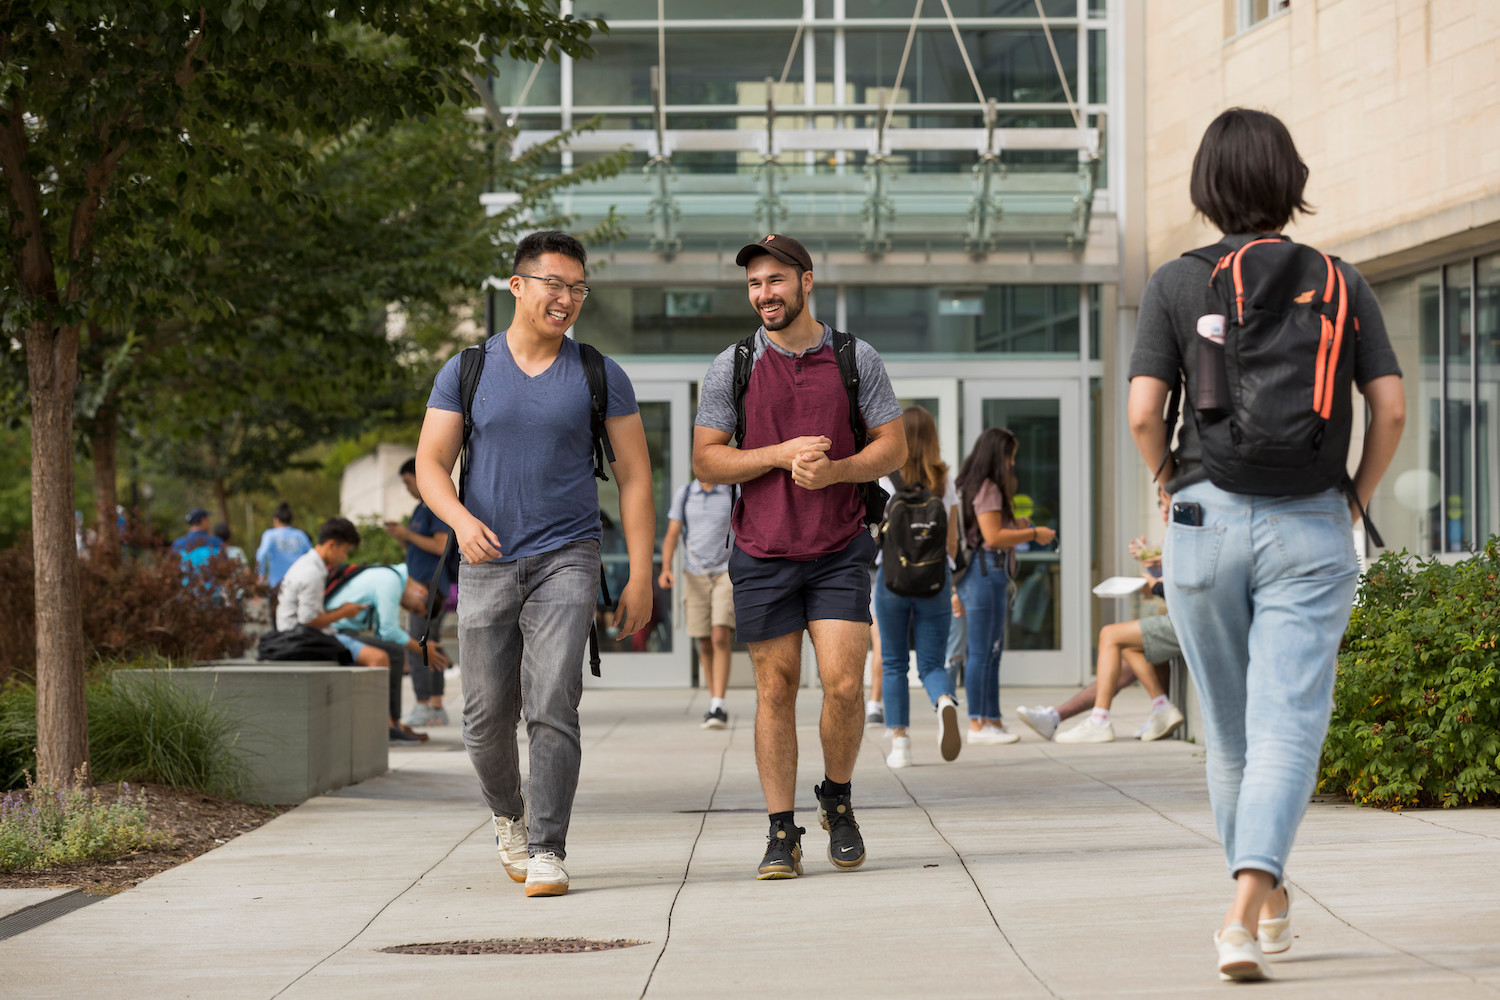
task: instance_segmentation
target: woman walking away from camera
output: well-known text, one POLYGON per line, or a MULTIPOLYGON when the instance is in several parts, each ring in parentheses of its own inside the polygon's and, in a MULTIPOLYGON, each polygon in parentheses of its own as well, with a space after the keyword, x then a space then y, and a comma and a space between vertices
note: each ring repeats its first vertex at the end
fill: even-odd
POLYGON ((1406 412, 1400 374, 1375 298, 1357 270, 1279 235, 1295 213, 1309 211, 1303 195, 1308 173, 1283 122, 1262 112, 1232 108, 1209 125, 1193 163, 1190 193, 1194 208, 1225 234, 1220 243, 1169 262, 1155 272, 1143 296, 1130 374, 1129 419, 1140 454, 1173 497, 1164 554, 1166 600, 1203 708, 1209 794, 1236 891, 1215 939, 1221 979, 1267 978, 1264 954, 1285 951, 1293 941, 1284 866, 1314 786, 1320 751, 1330 716, 1337 650, 1348 622, 1359 571, 1352 531, 1397 448, 1406 412), (1351 383, 1359 387, 1370 413, 1357 473, 1351 481, 1345 471, 1353 419, 1351 383), (1178 399, 1187 412, 1175 452, 1168 449, 1178 399), (1161 416, 1171 393, 1173 421, 1161 416))
POLYGON ((1055 530, 1014 517, 1013 500, 1018 489, 1014 471, 1019 442, 1007 428, 989 428, 982 432, 958 474, 957 487, 967 541, 975 556, 953 598, 952 614, 967 617, 969 642, 965 681, 970 721, 969 744, 996 745, 1016 742, 1020 737, 1006 730, 999 707, 999 674, 1008 606, 1008 584, 1015 574, 1015 546, 1025 543, 1049 544, 1055 537, 1055 530))
MULTIPOLYGON (((914 639, 919 677, 938 715, 938 743, 941 757, 946 761, 957 759, 962 743, 955 690, 945 667, 951 621, 951 574, 931 596, 909 596, 896 593, 886 585, 886 568, 881 565, 874 589, 883 680, 884 717, 893 741, 887 764, 893 768, 912 765, 909 733, 910 691, 908 682, 909 636, 914 639)), ((918 405, 903 410, 902 421, 908 447, 908 459, 898 475, 907 491, 920 487, 939 499, 946 521, 940 528, 947 557, 951 560, 958 552, 957 496, 946 465, 941 459, 936 425, 929 411, 918 405)), ((890 476, 879 481, 895 503, 901 493, 890 476)))

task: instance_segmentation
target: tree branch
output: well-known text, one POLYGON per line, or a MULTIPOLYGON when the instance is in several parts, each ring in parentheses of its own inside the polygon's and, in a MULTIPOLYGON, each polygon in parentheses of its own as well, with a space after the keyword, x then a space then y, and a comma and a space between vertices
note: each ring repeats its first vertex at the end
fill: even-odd
POLYGON ((0 130, 0 173, 4 174, 15 209, 11 219, 11 233, 21 242, 13 253, 15 271, 26 296, 32 299, 44 299, 55 306, 57 299, 52 255, 44 225, 39 191, 35 178, 24 166, 28 146, 22 104, 18 95, 7 110, 6 119, 0 130))
POLYGON ((193 65, 193 60, 202 43, 206 33, 206 9, 200 6, 200 20, 198 29, 191 39, 186 43, 182 62, 175 74, 175 81, 178 87, 186 88, 196 79, 196 70, 193 65))

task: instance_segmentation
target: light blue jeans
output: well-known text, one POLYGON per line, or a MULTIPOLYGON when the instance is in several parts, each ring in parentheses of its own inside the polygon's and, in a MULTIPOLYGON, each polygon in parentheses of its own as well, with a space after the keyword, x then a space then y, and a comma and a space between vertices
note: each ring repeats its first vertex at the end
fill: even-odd
POLYGON ((910 636, 915 645, 919 678, 934 706, 942 695, 956 696, 944 663, 947 650, 949 629, 952 618, 950 591, 946 585, 939 594, 930 597, 916 598, 896 594, 885 587, 883 570, 877 574, 874 591, 882 657, 885 725, 892 728, 909 727, 910 697, 908 675, 910 636))
POLYGON ((1164 550, 1166 600, 1201 703, 1206 734, 1208 787, 1215 820, 1232 876, 1245 869, 1268 871, 1280 886, 1288 853, 1315 786, 1320 753, 1330 717, 1337 651, 1348 622, 1359 573, 1346 498, 1336 489, 1305 497, 1261 497, 1229 493, 1205 481, 1180 490, 1172 500, 1203 506, 1203 526, 1169 523, 1164 550))

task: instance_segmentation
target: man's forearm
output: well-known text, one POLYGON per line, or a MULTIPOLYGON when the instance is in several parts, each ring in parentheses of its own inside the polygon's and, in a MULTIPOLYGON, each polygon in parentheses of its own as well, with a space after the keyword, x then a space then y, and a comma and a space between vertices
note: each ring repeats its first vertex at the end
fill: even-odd
POLYGON ((620 483, 620 508, 623 532, 625 537, 630 567, 630 578, 636 580, 650 578, 654 571, 655 511, 649 478, 643 476, 638 479, 620 483))
POLYGON ((437 462, 426 458, 419 452, 416 460, 418 486, 429 509, 444 523, 451 526, 468 515, 468 511, 459 500, 455 486, 449 473, 444 471, 437 462))
POLYGON ((870 441, 863 450, 848 458, 836 461, 841 482, 860 483, 876 480, 900 468, 905 463, 907 448, 904 438, 892 436, 870 441))
POLYGON ((423 551, 435 555, 442 555, 445 550, 448 537, 447 533, 432 536, 409 532, 408 537, 409 541, 423 551))
POLYGON ((782 467, 776 457, 776 447, 768 447, 744 451, 725 444, 708 444, 700 447, 694 455, 694 474, 701 481, 729 485, 735 485, 756 479, 775 469, 782 467))

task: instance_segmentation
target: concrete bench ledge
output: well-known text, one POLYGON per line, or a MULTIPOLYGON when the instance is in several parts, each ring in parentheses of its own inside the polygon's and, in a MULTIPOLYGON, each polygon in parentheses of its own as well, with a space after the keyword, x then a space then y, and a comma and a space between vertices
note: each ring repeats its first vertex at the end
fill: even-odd
POLYGON ((251 774, 239 797, 245 800, 276 804, 293 804, 388 771, 387 670, 304 662, 261 663, 247 660, 208 663, 195 667, 167 671, 125 670, 113 673, 113 683, 137 683, 155 673, 195 693, 222 704, 243 723, 238 743, 251 774))

